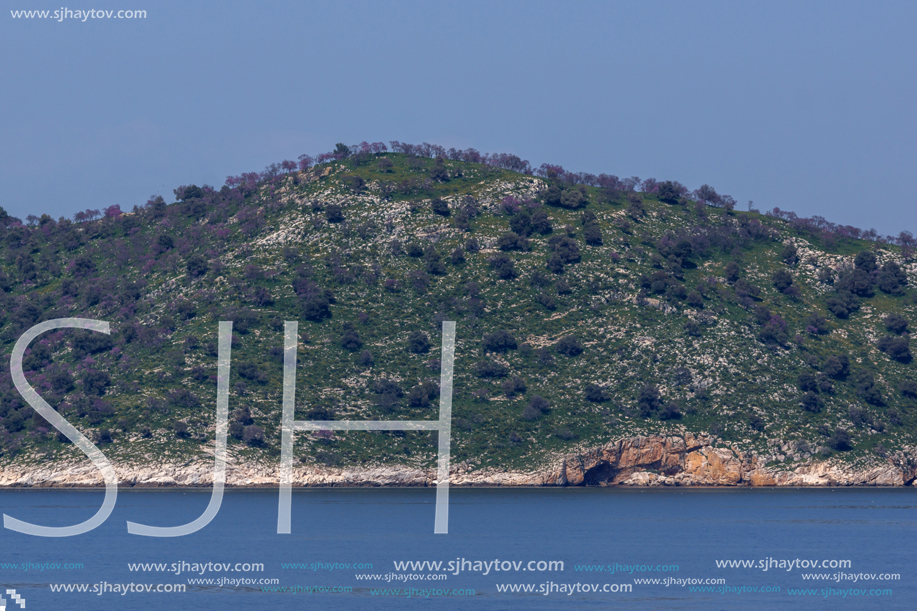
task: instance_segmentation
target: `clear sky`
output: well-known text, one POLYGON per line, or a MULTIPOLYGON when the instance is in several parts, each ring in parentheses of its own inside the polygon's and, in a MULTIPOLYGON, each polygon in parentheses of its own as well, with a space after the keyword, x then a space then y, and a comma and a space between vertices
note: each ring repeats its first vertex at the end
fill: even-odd
POLYGON ((191 183, 221 185, 227 175, 260 170, 270 163, 331 150, 336 142, 401 140, 516 154, 537 165, 549 161, 577 171, 678 180, 693 189, 705 183, 763 210, 778 207, 890 234, 917 229, 916 193, 908 187, 917 163, 917 2, 679 1, 675 2, 393 1, 204 2, 73 0, 56 4, 39 0, 4 0, 0 26, 0 204, 17 217, 46 212, 55 217, 119 203, 126 211, 157 193, 170 197, 175 185, 191 183), (146 19, 13 19, 11 10, 63 8, 72 9, 143 9, 146 19))

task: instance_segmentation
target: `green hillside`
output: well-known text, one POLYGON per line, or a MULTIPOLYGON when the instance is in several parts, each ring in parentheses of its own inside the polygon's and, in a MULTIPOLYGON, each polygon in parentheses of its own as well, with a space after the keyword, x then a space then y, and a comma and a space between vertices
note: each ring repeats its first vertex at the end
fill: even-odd
MULTIPOLYGON (((771 443, 799 442, 796 458, 836 455, 855 462, 916 444, 917 394, 906 324, 915 319, 914 267, 900 245, 847 238, 806 224, 697 202, 666 183, 656 194, 572 184, 478 164, 392 153, 351 157, 218 190, 183 187, 175 204, 154 200, 130 213, 77 222, 42 218, 1 229, 2 344, 6 361, 22 331, 45 319, 76 316, 110 321, 111 338, 85 331, 59 331, 38 338, 23 363, 31 384, 72 423, 114 458, 141 460, 178 459, 202 452, 214 435, 217 322, 234 321, 230 447, 243 456, 278 459, 284 320, 300 321, 297 419, 436 419, 441 321, 454 319, 457 328, 452 462, 480 466, 533 467, 560 453, 652 431, 703 431, 762 453, 771 443)), ((297 436, 296 457, 323 465, 435 464, 436 441, 431 433, 351 432, 297 436)), ((11 384, 8 364, 0 381, 0 443, 4 462, 81 457, 23 402, 11 384)))

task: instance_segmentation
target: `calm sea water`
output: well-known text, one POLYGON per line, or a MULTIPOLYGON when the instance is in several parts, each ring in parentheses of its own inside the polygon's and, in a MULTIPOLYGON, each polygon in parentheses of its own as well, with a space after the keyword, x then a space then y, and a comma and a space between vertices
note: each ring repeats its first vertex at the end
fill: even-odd
MULTIPOLYGON (((917 491, 900 489, 642 489, 452 489, 449 535, 433 535, 434 489, 318 489, 294 491, 292 535, 276 535, 277 490, 228 490, 218 517, 202 531, 182 538, 158 539, 128 535, 125 521, 164 526, 183 524, 196 518, 208 504, 209 491, 155 490, 120 490, 116 510, 104 525, 89 534, 65 539, 45 539, 1 530, 0 583, 23 597, 29 610, 64 609, 583 609, 916 609, 917 591, 914 580, 917 563, 917 491), (460 572, 396 569, 395 561, 448 561, 517 562, 520 570, 474 570, 473 563, 460 572), (266 592, 264 584, 216 585, 189 584, 189 579, 276 579, 280 587, 301 588, 299 593, 266 592), (114 585, 127 584, 185 584, 185 593, 117 593, 114 585), (178 570, 182 563, 264 564, 264 571, 178 570), (788 559, 850 562, 844 568, 784 568, 788 559), (725 580, 722 584, 636 583, 637 579, 725 580), (87 593, 53 593, 49 584, 88 584, 87 593), (838 579, 837 574, 900 574, 900 579, 838 579), (447 574, 444 580, 385 581, 393 574, 425 576, 447 574), (716 560, 754 560, 755 568, 717 568, 716 560), (497 586, 535 584, 534 593, 501 593, 497 586), (129 570, 131 563, 166 563, 166 571, 129 570), (81 564, 83 568, 22 568, 22 564, 81 564), (563 569, 538 571, 538 562, 563 561, 563 569), (617 592, 583 592, 584 584, 621 590, 617 592), (784 561, 784 567, 758 568, 769 559, 784 561), (351 588, 343 592, 307 592, 311 588, 351 588), (803 574, 831 574, 831 579, 805 580, 803 574), (444 595, 455 590, 474 590, 474 596, 444 595), (111 590, 99 595, 90 590, 106 582, 111 590), (595 565, 632 567, 599 572, 595 565), (307 568, 282 568, 283 563, 299 563, 307 568), (370 580, 356 579, 357 574, 381 576, 370 580), (709 586, 715 591, 690 591, 709 586)), ((0 490, 0 504, 5 514, 39 524, 65 526, 93 515, 103 494, 96 491, 0 490)), ((19 609, 5 593, 7 609, 19 609)))

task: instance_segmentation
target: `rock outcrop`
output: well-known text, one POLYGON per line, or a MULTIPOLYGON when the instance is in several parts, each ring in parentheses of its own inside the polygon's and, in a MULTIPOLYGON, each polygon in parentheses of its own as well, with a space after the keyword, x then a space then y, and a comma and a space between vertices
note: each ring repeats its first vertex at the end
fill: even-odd
MULTIPOLYGON (((451 486, 852 486, 911 486, 917 477, 917 460, 913 454, 900 453, 857 469, 838 461, 809 459, 788 465, 767 466, 765 458, 730 447, 716 445, 710 436, 689 434, 679 435, 653 435, 622 439, 579 453, 560 457, 550 468, 528 472, 490 469, 474 470, 464 465, 453 466, 450 476, 451 486)), ((306 466, 294 468, 293 484, 299 487, 332 486, 435 486, 435 470, 399 466, 368 468, 332 468, 306 466)), ((135 466, 112 461, 121 486, 132 487, 209 487, 213 481, 213 461, 203 459, 184 463, 135 466)), ((89 464, 18 465, 14 463, 0 468, 0 487, 95 487, 104 485, 100 473, 89 464)), ((245 463, 232 458, 227 463, 226 484, 238 487, 277 487, 279 480, 277 463, 245 463)))

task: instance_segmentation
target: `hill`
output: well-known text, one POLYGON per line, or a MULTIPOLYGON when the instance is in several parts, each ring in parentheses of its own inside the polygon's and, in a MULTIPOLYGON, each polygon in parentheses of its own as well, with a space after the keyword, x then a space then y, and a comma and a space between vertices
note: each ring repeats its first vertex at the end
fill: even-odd
MULTIPOLYGON (((110 321, 112 335, 70 330, 42 335, 23 360, 28 380, 44 398, 115 461, 153 465, 203 458, 214 437, 217 322, 233 320, 230 447, 236 460, 267 464, 279 460, 283 320, 300 321, 297 419, 434 419, 437 415, 440 323, 454 319, 457 329, 451 460, 467 470, 534 469, 608 442, 640 436, 706 433, 710 439, 785 469, 823 459, 863 467, 906 455, 917 439, 917 393, 908 332, 917 305, 909 233, 898 242, 776 210, 768 215, 734 210, 734 201, 705 186, 691 194, 680 184, 568 173, 553 165, 535 171, 511 155, 484 159, 396 143, 396 153, 365 146, 297 164, 288 161, 263 173, 231 177, 223 188, 181 186, 172 205, 157 197, 125 214, 116 207, 77 214, 74 220, 29 217, 27 226, 7 217, 1 225, 2 348, 7 360, 17 338, 36 322, 66 316, 110 321)), ((296 457, 319 468, 393 465, 429 469, 435 465, 436 440, 430 432, 324 432, 297 435, 296 457)), ((8 366, 0 379, 0 447, 7 466, 80 462, 83 456, 31 409, 12 387, 8 366)))

